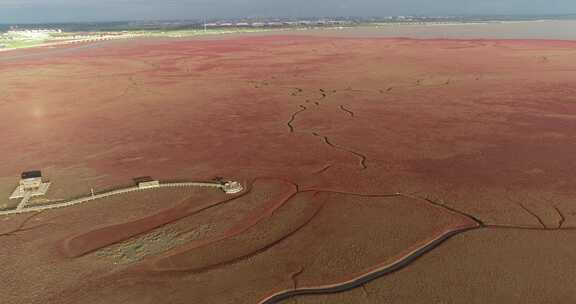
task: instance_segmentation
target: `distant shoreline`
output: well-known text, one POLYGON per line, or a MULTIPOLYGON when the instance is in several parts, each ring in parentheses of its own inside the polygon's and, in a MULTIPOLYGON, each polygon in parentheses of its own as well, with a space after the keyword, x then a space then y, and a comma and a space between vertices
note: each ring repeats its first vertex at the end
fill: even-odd
POLYGON ((576 20, 562 20, 541 19, 537 20, 527 20, 459 22, 396 22, 361 24, 350 26, 337 26, 298 28, 266 28, 256 29, 234 28, 203 31, 199 30, 161 31, 136 31, 117 34, 102 32, 87 33, 83 35, 79 35, 72 33, 63 33, 71 38, 65 39, 61 37, 42 41, 36 43, 28 41, 28 45, 1 48, 2 40, 0 40, 0 53, 25 49, 52 47, 80 44, 86 44, 113 40, 118 41, 134 39, 159 38, 180 38, 184 39, 199 38, 213 38, 246 35, 273 35, 277 34, 322 36, 336 34, 337 37, 386 38, 441 39, 485 39, 492 40, 505 39, 564 40, 576 40, 576 32, 571 31, 570 28, 576 28, 576 20))

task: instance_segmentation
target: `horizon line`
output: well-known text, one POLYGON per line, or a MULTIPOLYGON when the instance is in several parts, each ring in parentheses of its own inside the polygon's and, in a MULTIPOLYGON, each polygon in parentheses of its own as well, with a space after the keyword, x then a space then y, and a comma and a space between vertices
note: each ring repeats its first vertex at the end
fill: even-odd
POLYGON ((452 14, 442 15, 436 14, 432 15, 418 14, 403 14, 393 15, 371 16, 356 16, 352 15, 348 16, 344 15, 338 16, 304 16, 300 17, 290 16, 255 16, 233 17, 216 17, 204 19, 202 17, 198 17, 187 19, 178 18, 168 19, 164 18, 160 19, 128 19, 106 20, 62 21, 46 21, 38 22, 34 21, 28 22, 15 22, 5 23, 0 21, 0 25, 41 25, 52 24, 56 25, 63 24, 78 24, 101 23, 116 23, 139 22, 198 22, 203 23, 203 20, 214 21, 232 20, 263 19, 292 19, 296 20, 317 19, 355 19, 359 20, 368 19, 389 18, 400 17, 433 18, 522 18, 557 18, 576 17, 576 12, 572 13, 552 14, 452 14))

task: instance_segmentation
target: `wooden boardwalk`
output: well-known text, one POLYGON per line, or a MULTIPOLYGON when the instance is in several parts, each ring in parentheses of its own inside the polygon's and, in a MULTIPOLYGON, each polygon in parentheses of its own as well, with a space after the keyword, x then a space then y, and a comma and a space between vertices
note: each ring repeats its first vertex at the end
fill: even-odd
POLYGON ((64 202, 41 206, 27 207, 25 206, 29 199, 29 198, 24 197, 15 210, 0 211, 0 216, 5 215, 20 214, 32 212, 38 212, 46 210, 68 207, 85 203, 113 196, 139 191, 153 191, 160 188, 198 187, 205 187, 222 189, 223 185, 219 183, 186 182, 179 183, 161 183, 158 187, 148 188, 140 188, 136 186, 111 191, 99 194, 92 195, 68 201, 64 202))

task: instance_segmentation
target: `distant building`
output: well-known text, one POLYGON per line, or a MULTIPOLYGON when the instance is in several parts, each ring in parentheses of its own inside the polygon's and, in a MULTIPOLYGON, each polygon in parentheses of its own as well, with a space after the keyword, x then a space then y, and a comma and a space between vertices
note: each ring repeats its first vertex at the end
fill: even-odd
POLYGON ((51 37, 51 35, 56 34, 61 34, 63 30, 59 29, 24 29, 22 30, 11 30, 6 33, 9 37, 10 36, 23 39, 45 39, 51 37))

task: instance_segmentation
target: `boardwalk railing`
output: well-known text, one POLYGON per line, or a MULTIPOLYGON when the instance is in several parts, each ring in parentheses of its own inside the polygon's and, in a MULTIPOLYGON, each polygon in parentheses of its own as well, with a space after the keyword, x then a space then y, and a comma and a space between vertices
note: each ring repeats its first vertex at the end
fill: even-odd
MULTIPOLYGON (((142 188, 135 186, 111 191, 99 194, 92 195, 64 202, 47 205, 19 208, 12 210, 0 211, 0 216, 4 215, 19 214, 31 212, 35 212, 72 206, 109 197, 133 192, 140 191, 148 191, 163 188, 195 187, 223 188, 223 185, 219 183, 186 182, 185 182, 180 182, 176 183, 161 183, 159 186, 151 188, 142 188)), ((21 202, 19 205, 24 205, 21 202)))

